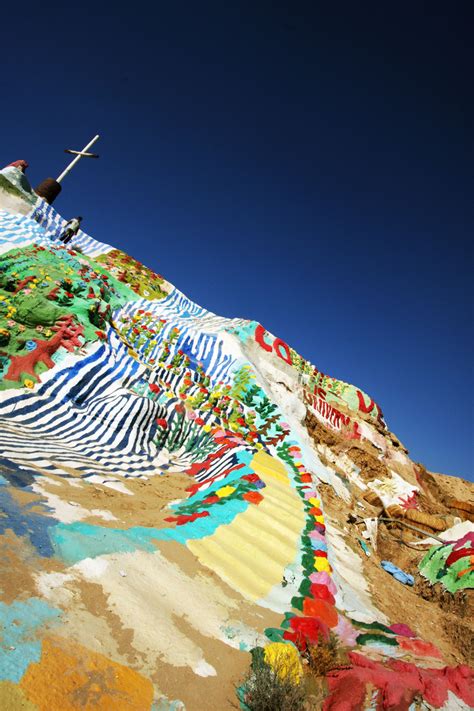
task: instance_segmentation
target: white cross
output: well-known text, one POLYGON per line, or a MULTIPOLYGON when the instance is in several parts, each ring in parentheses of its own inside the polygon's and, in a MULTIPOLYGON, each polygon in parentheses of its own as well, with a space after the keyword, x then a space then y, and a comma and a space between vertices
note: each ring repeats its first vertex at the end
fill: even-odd
POLYGON ((86 152, 94 145, 99 138, 99 135, 96 135, 83 149, 82 151, 76 151, 69 149, 65 152, 76 154, 76 156, 60 175, 56 182, 60 183, 64 178, 72 169, 81 158, 86 157, 99 157, 95 154, 89 153, 86 152))

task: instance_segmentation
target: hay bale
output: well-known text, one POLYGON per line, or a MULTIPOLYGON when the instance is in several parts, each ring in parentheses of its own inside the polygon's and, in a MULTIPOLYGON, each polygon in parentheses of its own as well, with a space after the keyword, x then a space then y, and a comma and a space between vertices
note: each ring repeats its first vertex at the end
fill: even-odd
POLYGON ((443 519, 414 509, 410 509, 405 512, 405 518, 419 525, 425 530, 425 526, 432 530, 439 531, 443 531, 447 529, 447 524, 443 519))

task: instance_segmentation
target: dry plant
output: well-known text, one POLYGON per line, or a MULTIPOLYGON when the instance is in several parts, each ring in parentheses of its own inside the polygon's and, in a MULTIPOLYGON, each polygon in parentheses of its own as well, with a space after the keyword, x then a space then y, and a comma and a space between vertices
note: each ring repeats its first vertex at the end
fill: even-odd
POLYGON ((262 660, 255 661, 240 687, 243 692, 245 705, 252 711, 305 711, 306 688, 303 677, 298 683, 291 679, 283 662, 274 662, 272 667, 262 660))
POLYGON ((309 673, 318 677, 324 677, 332 670, 347 663, 345 651, 340 645, 338 638, 334 633, 330 632, 329 641, 322 640, 316 645, 308 645, 306 652, 304 654, 305 659, 307 660, 309 673))

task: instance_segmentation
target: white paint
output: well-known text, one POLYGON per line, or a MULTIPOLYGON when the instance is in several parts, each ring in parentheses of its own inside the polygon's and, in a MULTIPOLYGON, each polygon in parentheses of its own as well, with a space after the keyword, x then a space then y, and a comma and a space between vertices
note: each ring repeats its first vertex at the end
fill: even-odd
POLYGON ((57 604, 64 605, 72 603, 73 593, 65 587, 66 583, 73 581, 74 577, 72 574, 60 573, 53 573, 41 572, 35 575, 35 583, 39 594, 44 598, 57 604))
POLYGON ((71 570, 79 571, 84 577, 96 579, 102 577, 109 568, 109 563, 105 557, 97 557, 95 558, 87 558, 72 566, 71 570))
POLYGON ((383 613, 376 608, 372 601, 367 581, 364 575, 361 557, 348 547, 341 532, 326 518, 326 523, 328 546, 328 556, 334 570, 333 577, 338 589, 336 597, 336 604, 337 608, 348 613, 350 617, 361 622, 372 622, 376 620, 384 624, 388 624, 388 620, 383 613))
MULTIPOLYGON (((468 533, 474 532, 474 523, 470 521, 460 521, 458 522, 450 528, 437 534, 438 537, 445 541, 456 541, 460 539, 468 533)), ((439 541, 433 538, 429 537, 419 541, 412 541, 412 544, 417 545, 429 544, 432 545, 439 545, 439 541)))

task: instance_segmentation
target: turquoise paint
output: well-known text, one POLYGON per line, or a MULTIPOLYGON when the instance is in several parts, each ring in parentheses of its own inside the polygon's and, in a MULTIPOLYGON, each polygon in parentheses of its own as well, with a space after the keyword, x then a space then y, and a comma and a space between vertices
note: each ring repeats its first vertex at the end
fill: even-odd
POLYGON ((80 522, 69 524, 60 524, 49 530, 53 547, 57 555, 67 563, 72 565, 86 558, 92 558, 107 554, 132 552, 138 549, 153 552, 157 549, 152 541, 159 540, 173 540, 183 544, 188 540, 199 539, 212 535, 219 526, 231 523, 234 517, 248 508, 248 502, 235 499, 229 499, 224 506, 217 506, 210 509, 210 516, 173 528, 158 529, 143 527, 134 527, 126 530, 101 527, 80 522))
MULTIPOLYGON (((68 524, 59 524, 49 529, 50 538, 56 555, 71 565, 85 559, 113 553, 126 553, 141 550, 152 552, 156 551, 155 540, 173 540, 185 545, 188 540, 200 539, 212 535, 220 525, 229 525, 238 514, 246 510, 250 504, 246 501, 230 497, 225 499, 225 505, 213 506, 208 509, 210 515, 180 526, 161 529, 142 527, 135 527, 128 529, 107 528, 79 522, 68 524)), ((246 466, 231 473, 227 476, 191 497, 189 503, 199 502, 211 495, 221 488, 241 478, 245 474, 254 473, 249 465, 254 455, 254 452, 242 451, 237 454, 237 460, 246 466)), ((172 507, 178 509, 183 502, 172 507)), ((169 515, 173 515, 172 508, 169 515)))
POLYGON ((30 598, 24 602, 14 601, 10 606, 0 602, 0 621, 1 627, 0 650, 0 679, 19 683, 30 663, 39 661, 41 654, 41 641, 36 635, 37 628, 53 624, 58 621, 61 611, 50 606, 38 598, 30 598))
POLYGON ((185 711, 185 707, 182 701, 177 700, 169 701, 168 699, 162 698, 152 704, 150 711, 185 711))
POLYGON ((232 334, 237 336, 244 344, 249 338, 254 336, 256 327, 258 326, 258 321, 250 321, 244 326, 240 326, 235 329, 228 329, 232 334))

